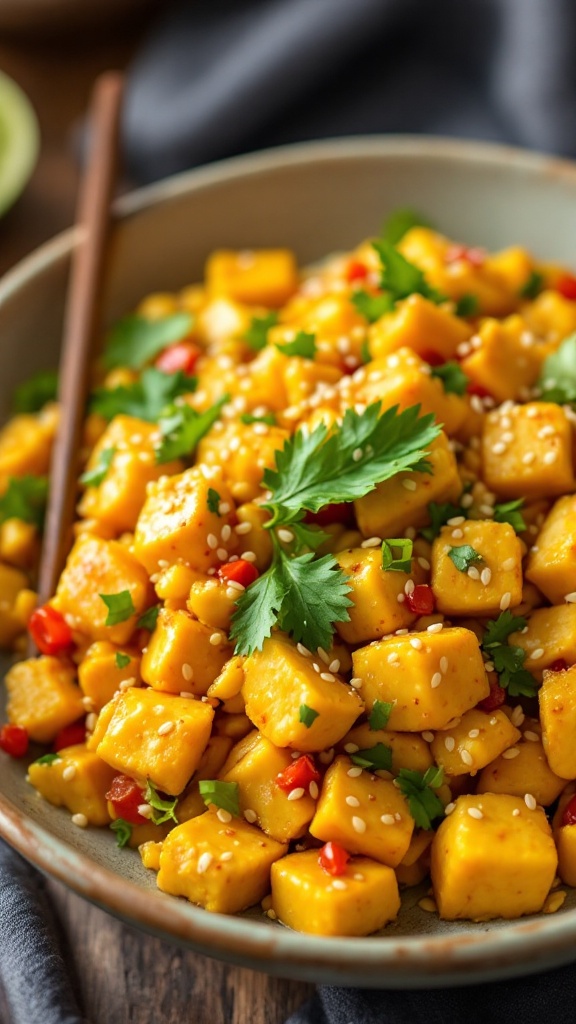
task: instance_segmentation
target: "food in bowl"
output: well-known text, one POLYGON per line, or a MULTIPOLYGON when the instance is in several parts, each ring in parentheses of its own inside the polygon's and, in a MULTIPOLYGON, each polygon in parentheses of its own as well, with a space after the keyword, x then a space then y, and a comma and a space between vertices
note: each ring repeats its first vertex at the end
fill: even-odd
POLYGON ((7 673, 8 717, 0 742, 7 754, 25 757, 30 740, 48 748, 28 766, 30 784, 49 801, 70 811, 72 827, 109 826, 121 847, 137 847, 162 889, 216 912, 235 913, 262 901, 265 913, 298 930, 328 935, 369 935, 397 917, 400 889, 431 878, 433 898, 422 903, 447 920, 513 918, 562 905, 555 879, 576 883, 576 762, 573 750, 576 594, 572 589, 575 517, 572 403, 576 397, 576 279, 563 268, 539 263, 518 246, 493 254, 452 242, 402 210, 378 238, 302 273, 288 250, 218 251, 208 258, 204 282, 175 295, 153 294, 111 331, 95 374, 86 425, 76 537, 54 598, 38 609, 28 575, 35 562, 51 444, 57 420, 52 377, 33 381, 16 396, 21 412, 0 435, 1 639, 19 645, 27 628, 42 654, 18 663, 7 673))

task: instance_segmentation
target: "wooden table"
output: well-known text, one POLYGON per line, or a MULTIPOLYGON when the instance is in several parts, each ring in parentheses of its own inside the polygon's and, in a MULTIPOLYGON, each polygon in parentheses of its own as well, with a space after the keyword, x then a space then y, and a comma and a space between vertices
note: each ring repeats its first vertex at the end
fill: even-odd
MULTIPOLYGON (((233 967, 184 951, 130 929, 52 881, 48 885, 69 943, 70 955, 80 981, 85 1012, 91 1024, 186 1024, 281 1024, 309 994, 312 986, 269 978, 262 974, 233 967)), ((108 67, 124 67, 136 47, 143 26, 140 18, 138 27, 127 25, 111 38, 90 34, 90 45, 82 38, 49 41, 0 38, 0 69, 13 76, 28 94, 37 110, 42 131, 42 150, 37 169, 24 196, 0 224, 0 274, 30 250, 72 222, 78 176, 73 144, 95 74, 108 67)), ((0 992, 0 1021, 10 1023, 0 992)))

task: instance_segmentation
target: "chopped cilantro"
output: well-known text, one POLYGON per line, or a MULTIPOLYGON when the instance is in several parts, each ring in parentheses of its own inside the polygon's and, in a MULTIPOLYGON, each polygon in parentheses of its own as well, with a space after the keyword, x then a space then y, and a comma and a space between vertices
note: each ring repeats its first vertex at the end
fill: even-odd
POLYGON ((379 256, 382 264, 381 279, 381 287, 383 291, 388 293, 392 298, 396 302, 416 293, 435 303, 444 302, 447 298, 429 284, 422 270, 410 262, 391 244, 383 239, 377 239, 372 243, 379 256))
POLYGON ((535 696, 537 691, 535 678, 524 667, 526 652, 520 647, 508 644, 508 639, 511 633, 519 631, 526 626, 526 619, 521 616, 515 616, 510 610, 506 610, 495 620, 489 621, 481 645, 483 651, 493 664, 498 675, 500 685, 506 689, 511 696, 535 696))
POLYGON ((162 799, 152 783, 148 780, 147 784, 144 799, 152 808, 154 812, 151 819, 155 825, 160 825, 172 819, 178 825, 178 819, 176 815, 175 810, 178 800, 178 796, 171 799, 162 799))
POLYGON ((283 354, 287 356, 298 356, 312 360, 314 359, 316 352, 316 341, 315 334, 299 330, 293 340, 282 344, 276 344, 276 348, 283 354))
POLYGON ((469 379, 456 361, 450 361, 445 363, 431 368, 431 377, 441 379, 446 393, 452 393, 461 396, 465 394, 468 386, 469 379))
POLYGON ((220 494, 213 488, 209 488, 207 495, 207 506, 210 512, 220 517, 219 507, 221 499, 220 494))
POLYGON ((410 208, 399 208, 391 213, 384 225, 381 234, 382 238, 393 245, 397 245, 402 239, 408 231, 415 227, 421 227, 432 228, 430 221, 422 214, 410 208))
POLYGON ((45 765, 50 765, 57 761, 62 759, 59 753, 46 753, 37 759, 32 763, 36 764, 45 765))
POLYGON ((442 785, 444 776, 443 769, 433 765, 423 774, 415 770, 405 769, 400 769, 396 782, 400 790, 407 798, 410 812, 418 827, 429 830, 433 828, 432 822, 436 819, 444 816, 444 806, 438 795, 434 791, 442 785))
POLYGON ((310 728, 314 721, 319 716, 319 712, 303 703, 299 709, 299 721, 307 727, 305 728, 310 728))
POLYGON ((455 304, 455 311, 457 316, 463 318, 476 316, 478 314, 480 306, 479 300, 477 296, 473 294, 465 294, 458 299, 455 304))
POLYGON ((533 269, 527 280, 520 289, 519 293, 520 297, 530 299, 536 298, 541 291, 544 285, 544 278, 543 274, 533 269))
POLYGON ((394 707, 395 701, 387 702, 375 699, 372 710, 368 718, 369 727, 371 731, 381 730, 386 728, 392 711, 394 707))
POLYGON ((225 782, 218 780, 200 780, 198 784, 201 797, 206 805, 212 804, 227 811, 234 816, 238 817, 240 813, 239 798, 239 787, 237 782, 225 782))
POLYGON ((127 654, 120 652, 116 652, 115 661, 116 667, 120 669, 124 668, 131 662, 131 658, 127 654))
POLYGON ((52 370, 42 371, 20 385, 15 389, 13 400, 13 408, 16 413, 33 413, 39 411, 49 402, 56 400, 58 388, 58 373, 52 370))
POLYGON ((229 396, 225 395, 210 408, 200 413, 187 404, 170 407, 159 420, 159 425, 161 433, 161 440, 156 450, 156 462, 163 463, 182 457, 191 457, 198 443, 218 419, 223 406, 229 400, 229 396))
MULTIPOLYGON (((391 312, 394 308, 394 301, 388 293, 375 295, 359 288, 351 294, 350 300, 358 312, 363 316, 371 323, 375 322, 387 313, 391 312)), ((365 363, 371 360, 365 359, 365 363)))
POLYGON ((494 505, 494 521, 501 523, 509 523, 518 534, 526 530, 526 524, 520 510, 524 504, 524 499, 520 498, 509 502, 494 505))
POLYGON ((392 765, 392 749, 381 742, 370 748, 362 749, 350 755, 352 762, 358 766, 375 770, 380 770, 391 771, 392 765))
POLYGON ((268 339, 268 331, 278 323, 278 314, 274 311, 260 317, 256 316, 252 318, 250 326, 246 332, 242 337, 254 351, 259 351, 266 346, 268 339))
POLYGON ((190 333, 193 323, 193 317, 187 312, 179 312, 172 315, 156 319, 150 319, 136 315, 126 317, 116 323, 109 333, 103 359, 105 367, 109 369, 119 366, 140 369, 169 345, 180 340, 190 333))
POLYGON ((448 556, 451 560, 456 568, 461 572, 467 572, 471 565, 478 563, 483 561, 482 556, 471 545, 465 544, 459 546, 451 547, 448 552, 448 556))
POLYGON ((146 629, 152 632, 155 628, 160 610, 160 605, 157 605, 150 608, 139 617, 137 624, 139 628, 146 629))
POLYGON ((182 395, 192 393, 196 388, 197 382, 196 378, 187 376, 181 371, 171 374, 165 373, 153 367, 148 367, 142 373, 139 379, 130 385, 111 389, 101 388, 93 391, 90 401, 90 411, 97 413, 108 421, 121 414, 139 418, 149 422, 156 422, 165 408, 182 395))
POLYGON ((86 486, 98 486, 105 478, 110 467, 116 451, 116 447, 108 447, 100 452, 97 464, 90 470, 80 476, 80 482, 86 486))
POLYGON ((431 521, 430 526, 421 529, 420 532, 425 539, 431 543, 439 534, 442 527, 451 519, 462 515, 462 508, 449 503, 439 504, 432 502, 428 504, 428 511, 431 521))
POLYGON ((412 561, 413 541, 406 538, 396 538, 392 539, 383 540, 382 545, 382 568, 387 571, 400 571, 410 573, 412 566, 412 561))
POLYGON ((48 493, 48 478, 29 475, 23 477, 9 478, 7 489, 0 498, 0 524, 11 518, 15 518, 34 525, 40 529, 43 524, 48 493))
POLYGON ((576 332, 562 341, 558 349, 544 360, 540 378, 537 385, 541 393, 541 400, 563 404, 576 402, 576 332))
POLYGON ((129 590, 125 590, 115 594, 106 595, 98 594, 108 609, 107 617, 105 621, 105 626, 113 626, 129 619, 135 612, 134 606, 131 594, 129 590))
POLYGON ((118 818, 111 822, 109 827, 116 835, 116 845, 120 848, 124 848, 129 843, 132 833, 133 825, 121 818, 118 818))
POLYGON ((243 413, 240 418, 241 422, 247 425, 251 425, 257 423, 264 423, 272 426, 276 425, 276 416, 272 413, 267 413, 260 416, 256 416, 250 413, 243 413))
POLYGON ((366 338, 361 345, 361 349, 360 353, 362 362, 365 365, 372 361, 372 356, 370 351, 369 342, 366 338))

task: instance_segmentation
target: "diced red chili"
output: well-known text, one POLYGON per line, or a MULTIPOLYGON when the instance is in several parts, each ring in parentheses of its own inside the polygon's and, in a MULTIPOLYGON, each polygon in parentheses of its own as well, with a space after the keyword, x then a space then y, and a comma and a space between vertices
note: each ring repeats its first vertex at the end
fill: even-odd
POLYGON ((173 374, 179 371, 183 372, 187 375, 191 375, 194 370, 198 359, 201 354, 201 348, 192 342, 183 341, 168 346, 158 357, 155 362, 156 368, 167 374, 173 374))
POLYGON ((306 512, 305 521, 321 527, 337 523, 348 526, 352 525, 353 521, 353 505, 350 503, 333 503, 322 507, 316 512, 306 512))
POLYGON ((489 398, 493 399, 493 396, 488 389, 487 389, 482 385, 478 383, 470 381, 467 386, 467 393, 471 395, 475 395, 481 398, 489 398))
POLYGON ((134 779, 124 775, 118 775, 113 778, 109 791, 105 794, 106 799, 112 803, 115 814, 131 824, 141 824, 149 820, 139 813, 138 807, 145 802, 143 792, 134 779))
POLYGON ((504 703, 506 699, 506 690, 496 682, 490 682, 490 694, 477 704, 479 709, 488 713, 494 711, 504 703))
POLYGON ((224 563, 218 570, 219 577, 224 581, 232 581, 240 584, 244 587, 247 587, 257 579, 259 575, 258 569, 249 561, 240 558, 233 562, 224 563))
POLYGON ((550 671, 558 672, 567 670, 569 664, 563 658, 559 658, 553 661, 549 667, 550 671))
POLYGON ((347 865, 350 859, 350 855, 345 849, 334 842, 329 841, 319 850, 319 862, 321 867, 328 873, 334 876, 340 876, 345 873, 347 865))
POLYGON ((576 276, 566 274, 560 278, 556 285, 556 291, 568 300, 576 301, 576 276))
POLYGON ((0 748, 11 757, 15 758, 19 758, 23 756, 27 753, 29 744, 29 738, 26 729, 20 726, 11 724, 7 724, 0 728, 0 748))
POLYGON ((64 748, 78 744, 84 743, 86 738, 86 732, 85 719, 82 718, 60 730, 54 740, 52 747, 53 751, 56 752, 64 748))
POLYGON ((435 609, 435 598, 431 587, 426 584, 418 584, 410 594, 406 594, 406 603, 410 611, 418 615, 429 615, 433 613, 435 609))
POLYGON ((446 361, 444 356, 436 350, 431 348, 429 349, 425 349, 419 353, 421 359, 427 362, 432 367, 443 365, 446 361))
POLYGON ((561 823, 562 826, 571 825, 576 825, 576 794, 574 794, 564 809, 562 816, 561 823))
POLYGON ((455 244, 448 248, 445 255, 445 263, 450 264, 462 260, 475 267, 479 267, 483 265, 486 255, 485 251, 478 247, 469 247, 459 244, 455 244))
POLYGON ((369 271, 365 264, 359 261, 352 260, 348 265, 346 272, 346 278, 348 282, 360 281, 366 278, 369 272, 369 271))
POLYGON ((44 655, 58 656, 68 652, 73 642, 71 629, 61 613, 49 605, 43 605, 35 610, 30 619, 28 627, 31 636, 39 651, 44 655))
POLYGON ((296 759, 281 772, 276 776, 276 783, 278 787, 286 791, 301 788, 307 791, 311 782, 320 782, 321 775, 317 768, 313 759, 310 755, 306 754, 296 759))

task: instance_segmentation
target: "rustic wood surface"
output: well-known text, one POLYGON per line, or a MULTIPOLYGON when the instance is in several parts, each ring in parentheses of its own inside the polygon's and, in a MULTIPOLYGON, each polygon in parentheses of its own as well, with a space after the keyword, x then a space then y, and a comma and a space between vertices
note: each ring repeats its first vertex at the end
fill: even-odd
MULTIPOLYGON (((48 885, 68 942, 71 960, 79 979, 84 1012, 90 1024, 258 1024, 280 1024, 308 997, 312 986, 272 978, 205 958, 130 929, 52 881, 48 885)), ((40 118, 43 151, 28 190, 0 224, 0 274, 39 244, 73 222, 78 176, 74 153, 78 130, 94 78, 102 69, 126 66, 148 21, 139 18, 138 26, 128 25, 109 36, 101 32, 66 40, 16 37, 0 39, 0 69, 13 76, 28 93, 40 118)), ((11 1023, 0 991, 0 1022, 11 1023)))

